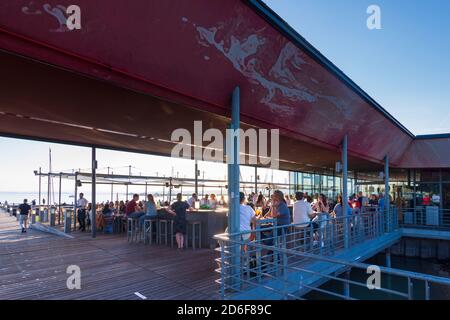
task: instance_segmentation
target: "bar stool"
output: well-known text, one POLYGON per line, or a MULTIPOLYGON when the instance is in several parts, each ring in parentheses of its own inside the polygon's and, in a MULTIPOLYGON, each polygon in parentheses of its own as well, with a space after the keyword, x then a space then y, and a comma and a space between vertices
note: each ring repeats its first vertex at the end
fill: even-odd
POLYGON ((164 238, 165 245, 168 245, 168 242, 170 238, 171 247, 173 247, 173 220, 171 219, 160 219, 158 225, 158 243, 162 245, 162 238, 164 238), (169 230, 170 227, 170 232, 169 230))
POLYGON ((188 221, 188 231, 187 229, 185 244, 186 242, 186 247, 188 247, 189 237, 189 227, 191 227, 192 233, 192 247, 195 251, 195 242, 198 241, 198 248, 201 248, 201 242, 202 238, 201 236, 202 234, 201 221, 188 221), (197 229, 197 233, 196 234, 196 229, 197 229))
POLYGON ((138 219, 128 218, 127 221, 127 241, 130 242, 134 242, 138 240, 137 238, 138 232, 137 232, 139 221, 138 219))
POLYGON ((158 220, 155 216, 154 218, 147 218, 144 220, 143 229, 144 244, 148 244, 152 245, 153 240, 153 236, 155 233, 155 239, 158 243, 159 231, 158 225, 159 226, 158 220))

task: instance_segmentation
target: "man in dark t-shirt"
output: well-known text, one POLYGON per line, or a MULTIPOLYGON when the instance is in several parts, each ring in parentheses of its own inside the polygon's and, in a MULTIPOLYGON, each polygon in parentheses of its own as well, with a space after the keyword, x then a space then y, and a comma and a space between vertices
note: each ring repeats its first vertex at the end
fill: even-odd
POLYGON ((176 235, 176 239, 179 250, 184 248, 184 236, 187 230, 186 210, 193 211, 192 207, 185 201, 182 201, 182 194, 178 192, 177 197, 177 201, 173 203, 170 207, 165 210, 174 216, 174 231, 176 235))
POLYGON ((19 207, 20 214, 19 218, 19 222, 22 229, 22 233, 25 233, 27 228, 27 223, 28 217, 31 212, 31 206, 27 203, 27 199, 24 199, 24 201, 19 207))

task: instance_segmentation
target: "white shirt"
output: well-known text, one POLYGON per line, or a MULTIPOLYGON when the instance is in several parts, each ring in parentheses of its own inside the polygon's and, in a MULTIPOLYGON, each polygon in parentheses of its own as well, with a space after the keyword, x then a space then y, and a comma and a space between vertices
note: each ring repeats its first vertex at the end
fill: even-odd
POLYGON ((212 200, 212 198, 209 202, 209 204, 211 208, 212 209, 216 209, 218 203, 217 200, 212 200))
POLYGON ((241 232, 246 231, 251 231, 251 228, 250 223, 252 219, 255 215, 255 211, 249 206, 241 203, 240 208, 240 230, 241 232))
POLYGON ((309 223, 310 219, 309 214, 313 213, 313 211, 311 205, 307 202, 300 200, 301 201, 296 201, 293 206, 293 223, 296 224, 305 223, 309 223))
POLYGON ((81 199, 78 199, 77 203, 77 207, 82 209, 86 209, 88 205, 88 201, 84 198, 79 198, 81 199))
POLYGON ((187 201, 190 206, 193 207, 194 207, 195 202, 195 198, 194 197, 190 197, 187 201))

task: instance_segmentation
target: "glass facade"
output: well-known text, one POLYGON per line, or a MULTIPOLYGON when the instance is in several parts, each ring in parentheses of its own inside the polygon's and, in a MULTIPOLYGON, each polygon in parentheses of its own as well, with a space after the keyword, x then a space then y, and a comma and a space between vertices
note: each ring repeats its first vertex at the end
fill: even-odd
MULTIPOLYGON (((291 194, 293 194, 297 191, 307 192, 309 195, 313 195, 316 193, 321 193, 325 194, 329 198, 335 199, 338 194, 342 192, 341 177, 334 176, 330 175, 323 175, 315 173, 295 172, 290 172, 290 178, 291 184, 289 189, 291 194)), ((350 195, 355 192, 355 182, 353 178, 348 178, 348 194, 350 195)))

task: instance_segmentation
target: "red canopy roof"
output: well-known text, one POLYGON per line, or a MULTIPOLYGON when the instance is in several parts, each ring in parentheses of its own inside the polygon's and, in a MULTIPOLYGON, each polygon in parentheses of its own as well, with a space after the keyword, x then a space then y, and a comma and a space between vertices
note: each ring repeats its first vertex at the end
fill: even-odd
MULTIPOLYGON (((339 156, 337 150, 344 134, 348 133, 351 165, 369 170, 380 165, 385 155, 389 155, 392 165, 399 167, 450 167, 450 149, 435 147, 436 140, 418 140, 327 60, 274 17, 257 1, 224 0, 220 1, 199 0, 195 1, 109 1, 107 5, 99 2, 78 0, 82 13, 82 29, 71 31, 61 26, 57 16, 59 5, 70 5, 69 1, 34 1, 32 6, 14 0, 4 0, 0 6, 0 48, 4 50, 0 61, 3 73, 0 97, 0 118, 2 134, 162 154, 169 154, 173 145, 168 141, 173 128, 191 128, 194 120, 201 120, 210 127, 225 128, 229 116, 230 93, 237 84, 242 88, 241 117, 244 125, 266 128, 279 128, 283 136, 280 148, 283 168, 299 170, 308 165, 332 167, 339 156), (434 154, 417 156, 423 145, 432 146, 434 154)), ((450 139, 446 138, 443 143, 448 146, 450 139)))

